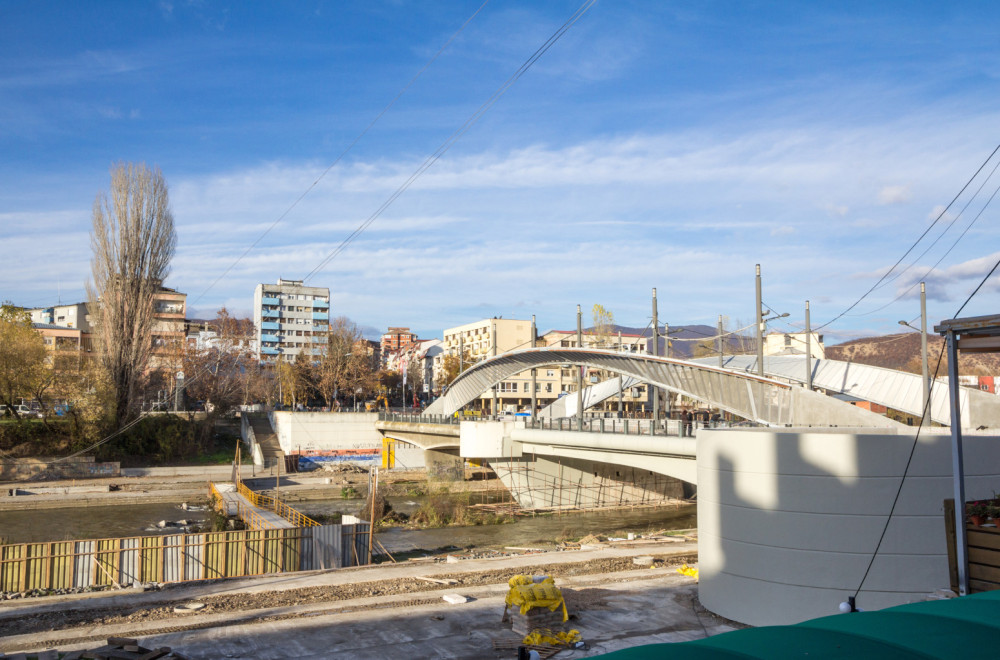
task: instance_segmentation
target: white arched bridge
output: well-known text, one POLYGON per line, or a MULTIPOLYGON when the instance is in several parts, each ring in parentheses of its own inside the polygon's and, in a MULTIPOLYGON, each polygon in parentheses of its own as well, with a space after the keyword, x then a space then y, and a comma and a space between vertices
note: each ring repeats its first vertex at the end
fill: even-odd
POLYGON ((567 363, 615 372, 706 403, 748 420, 771 426, 818 426, 899 427, 897 422, 822 394, 770 378, 762 378, 746 372, 710 366, 702 363, 645 355, 598 349, 535 348, 509 352, 482 362, 463 372, 424 413, 430 415, 450 415, 478 397, 496 384, 528 369, 550 365, 567 363))

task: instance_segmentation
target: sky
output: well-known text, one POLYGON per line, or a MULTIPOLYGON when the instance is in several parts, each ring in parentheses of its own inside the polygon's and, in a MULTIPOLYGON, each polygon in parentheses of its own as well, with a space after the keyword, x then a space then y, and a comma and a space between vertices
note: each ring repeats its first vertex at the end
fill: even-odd
POLYGON ((575 328, 577 304, 589 326, 591 306, 601 303, 621 325, 641 327, 650 323, 652 288, 657 288, 660 323, 714 325, 721 313, 734 328, 754 318, 754 265, 761 265, 764 306, 783 317, 768 324, 773 332, 802 328, 806 300, 828 343, 900 331, 899 320, 919 323, 918 282, 927 282, 929 326, 944 319, 997 313, 1000 282, 994 274, 959 313, 960 307, 1000 259, 997 153, 1000 136, 1000 4, 987 2, 621 2, 572 0, 483 0, 320 2, 113 1, 96 3, 0 0, 0 299, 31 308, 84 300, 90 271, 92 207, 116 162, 141 162, 160 168, 168 184, 178 242, 167 285, 188 294, 189 317, 212 317, 220 307, 250 316, 254 286, 282 278, 330 288, 332 313, 375 331, 406 325, 428 339, 451 327, 493 316, 538 319, 539 330, 575 328))

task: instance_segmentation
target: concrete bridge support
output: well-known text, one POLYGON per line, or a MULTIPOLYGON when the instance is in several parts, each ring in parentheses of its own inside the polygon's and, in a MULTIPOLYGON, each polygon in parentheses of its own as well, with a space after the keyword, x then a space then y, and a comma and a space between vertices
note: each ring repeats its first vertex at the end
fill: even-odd
POLYGON ((692 495, 695 470, 693 439, 525 429, 523 422, 501 422, 463 422, 461 429, 461 457, 486 460, 518 503, 525 508, 579 507, 585 508, 626 505, 653 504, 692 495))

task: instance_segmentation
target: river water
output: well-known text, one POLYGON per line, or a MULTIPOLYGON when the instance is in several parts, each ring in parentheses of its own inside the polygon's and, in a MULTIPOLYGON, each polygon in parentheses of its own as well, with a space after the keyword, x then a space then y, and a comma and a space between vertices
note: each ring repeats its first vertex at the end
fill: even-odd
MULTIPOLYGON (((460 548, 517 546, 526 547, 563 538, 577 538, 593 533, 624 536, 629 532, 639 533, 667 529, 687 529, 696 527, 695 505, 686 504, 678 506, 564 514, 517 518, 516 522, 508 524, 408 530, 394 527, 378 533, 376 538, 391 552, 396 553, 423 549, 432 550, 453 546, 460 548)), ((24 511, 0 511, 0 537, 12 543, 120 537, 181 532, 183 528, 172 526, 162 529, 156 526, 161 521, 176 523, 185 520, 192 524, 204 524, 210 516, 207 511, 183 510, 179 504, 159 503, 24 511)), ((296 502, 294 506, 307 515, 339 513, 357 514, 363 501, 335 499, 296 502)), ((422 497, 389 497, 389 502, 396 511, 411 514, 419 508, 423 501, 422 497)))
POLYGON ((156 527, 160 521, 175 523, 186 521, 193 525, 203 524, 210 518, 207 510, 183 510, 179 503, 150 503, 113 506, 99 506, 53 509, 0 511, 0 537, 11 543, 93 539, 176 533, 184 531, 183 527, 173 525, 165 528, 156 527))

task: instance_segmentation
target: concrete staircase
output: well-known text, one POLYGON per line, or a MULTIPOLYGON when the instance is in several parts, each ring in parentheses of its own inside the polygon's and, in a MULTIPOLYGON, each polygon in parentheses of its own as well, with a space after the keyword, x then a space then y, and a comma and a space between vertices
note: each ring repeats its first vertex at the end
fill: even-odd
POLYGON ((260 448, 263 459, 263 468, 274 468, 278 474, 285 472, 285 455, 281 448, 277 437, 266 414, 255 413, 250 416, 250 422, 256 442, 260 448))

